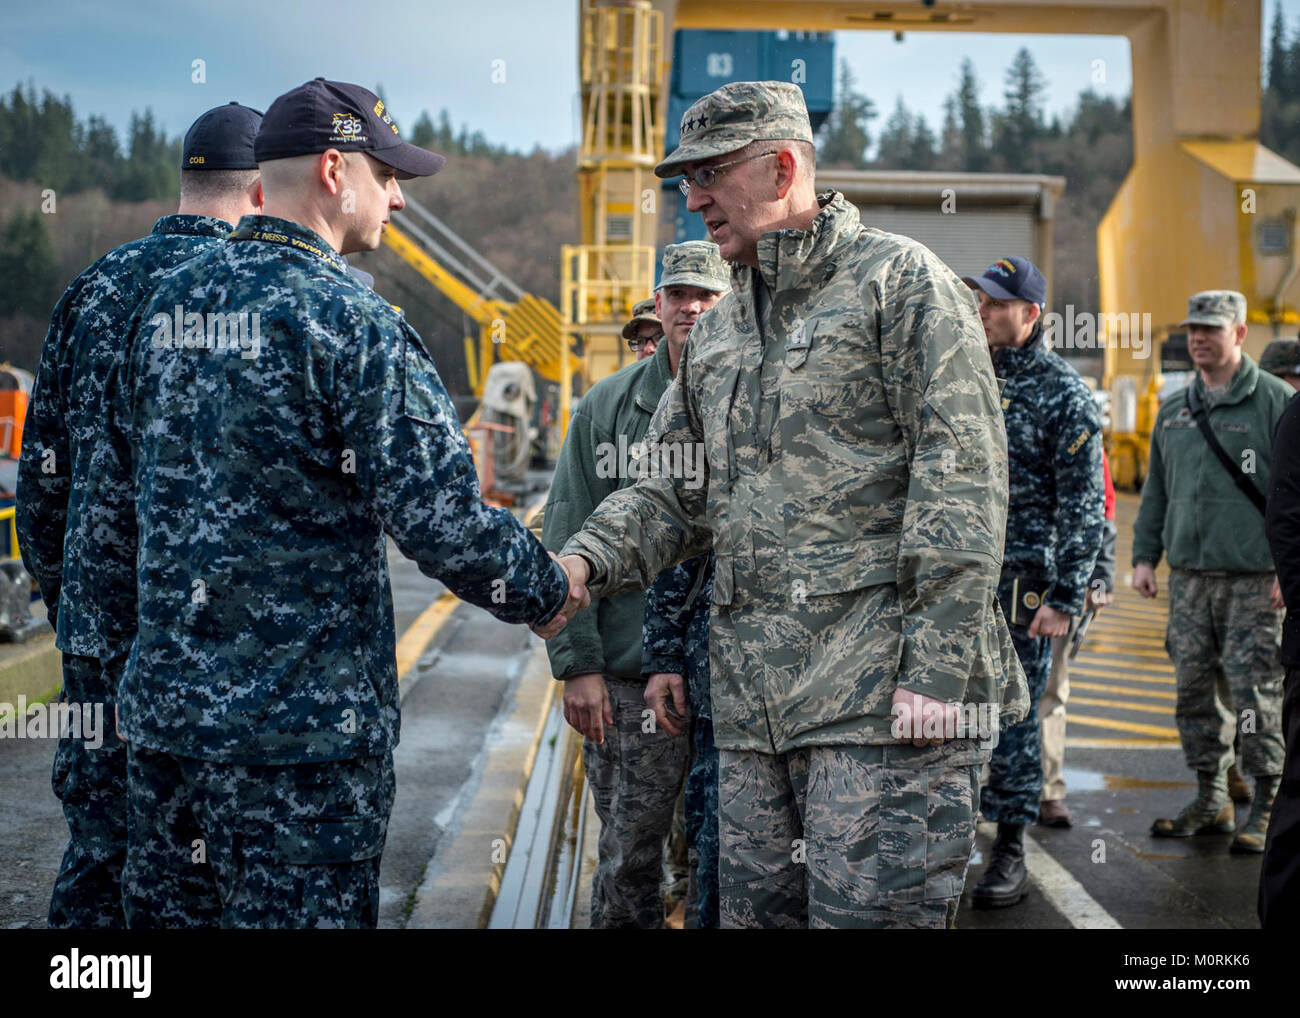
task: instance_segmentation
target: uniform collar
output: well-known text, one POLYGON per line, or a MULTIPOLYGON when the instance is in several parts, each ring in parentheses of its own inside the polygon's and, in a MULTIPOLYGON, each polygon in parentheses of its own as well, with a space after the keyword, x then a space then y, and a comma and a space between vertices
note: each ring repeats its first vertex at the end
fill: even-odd
POLYGON ((233 229, 230 223, 217 217, 177 213, 161 217, 155 224, 152 231, 152 235, 187 235, 225 238, 233 229))
POLYGON ((656 410, 661 397, 673 380, 670 365, 667 335, 662 338, 654 355, 648 358, 637 384, 636 401, 639 407, 651 413, 656 410))
MULTIPOLYGON (((1241 363, 1224 392, 1214 402, 1214 407, 1239 403, 1251 396, 1257 387, 1260 373, 1257 365, 1249 355, 1243 352, 1241 363)), ((1199 393, 1204 404, 1207 390, 1198 369, 1196 370, 1192 384, 1198 387, 1199 393)))
POLYGON ((999 374, 1005 375, 1017 373, 1047 354, 1049 348, 1043 336, 1041 315, 1025 344, 1021 347, 1004 347, 994 351, 993 362, 999 374))
MULTIPOLYGON (((857 236, 862 226, 858 210, 835 191, 821 193, 817 198, 821 211, 806 230, 787 229, 768 232, 760 237, 757 247, 758 269, 771 294, 797 288, 820 287, 835 270, 835 257, 840 248, 857 236)), ((736 267, 743 278, 749 279, 748 273, 756 271, 747 267, 736 267)))
POLYGON ((245 215, 229 238, 232 242, 255 241, 277 244, 307 256, 315 256, 327 262, 354 280, 343 257, 327 242, 314 231, 293 221, 277 217, 262 215, 245 215))

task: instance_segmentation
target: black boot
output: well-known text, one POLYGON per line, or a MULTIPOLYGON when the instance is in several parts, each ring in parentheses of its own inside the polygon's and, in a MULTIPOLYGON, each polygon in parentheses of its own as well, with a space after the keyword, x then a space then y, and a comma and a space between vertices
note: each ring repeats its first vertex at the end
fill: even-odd
POLYGON ((972 903, 975 908, 1000 908, 1012 906, 1021 901, 1027 893, 1028 876, 1025 864, 1023 839, 1024 825, 999 823, 997 837, 992 847, 990 862, 973 892, 972 903))

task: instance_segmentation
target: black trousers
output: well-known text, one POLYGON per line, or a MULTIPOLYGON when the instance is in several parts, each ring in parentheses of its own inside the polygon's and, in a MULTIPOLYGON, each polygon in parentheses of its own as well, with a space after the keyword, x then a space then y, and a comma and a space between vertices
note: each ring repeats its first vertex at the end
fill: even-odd
POLYGON ((1288 666, 1285 679, 1282 723, 1286 747, 1285 763, 1279 790, 1274 803, 1268 828, 1260 881, 1258 909, 1261 926, 1272 929, 1293 928, 1300 923, 1300 666, 1288 666))

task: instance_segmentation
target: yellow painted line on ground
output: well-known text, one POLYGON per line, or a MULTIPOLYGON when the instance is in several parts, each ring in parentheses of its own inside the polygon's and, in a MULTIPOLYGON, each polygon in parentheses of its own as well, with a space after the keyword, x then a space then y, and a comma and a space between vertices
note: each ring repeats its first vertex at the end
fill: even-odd
POLYGON ((1146 612, 1130 611, 1112 605, 1106 608, 1100 618, 1113 624, 1163 631, 1167 628, 1167 616, 1154 615, 1146 612))
POLYGON ((1094 639, 1088 639, 1086 643, 1089 652, 1094 654, 1121 658, 1127 655, 1147 657, 1167 657, 1162 641, 1160 642, 1153 641, 1142 643, 1135 641, 1115 642, 1112 638, 1098 636, 1094 639))
POLYGON ((1167 612, 1159 611, 1139 605, 1130 605, 1119 602, 1113 602, 1102 611, 1101 619, 1117 619, 1134 621, 1140 623, 1155 624, 1167 621, 1168 617, 1167 612))
POLYGON ((1066 742, 1067 748, 1126 749, 1161 749, 1176 748, 1180 745, 1177 739, 1131 739, 1098 737, 1094 738, 1079 738, 1067 737, 1066 742))
POLYGON ((1115 669, 1091 668, 1084 666, 1077 666, 1072 664, 1070 668, 1071 675, 1078 674, 1111 679, 1161 685, 1176 685, 1176 681, 1173 677, 1163 678, 1147 674, 1117 674, 1115 669))
POLYGON ((1071 712, 1068 716, 1067 724, 1123 731, 1163 738, 1171 738, 1176 740, 1178 736, 1177 730, 1173 728, 1087 716, 1071 712))
POLYGON ((1095 625, 1096 630, 1109 636, 1127 639, 1158 639, 1163 640, 1166 627, 1128 621, 1120 619, 1107 619, 1103 622, 1099 621, 1095 625))
POLYGON ((1102 707, 1157 714, 1171 718, 1175 716, 1169 707, 1137 703, 1132 701, 1071 696, 1070 700, 1071 704, 1102 707))
POLYGON ((412 625, 406 631, 396 645, 396 656, 399 684, 420 659, 437 634, 460 602, 455 595, 447 591, 425 609, 412 625))
POLYGON ((1098 683, 1071 681, 1070 685, 1071 690, 1082 689, 1091 691, 1120 693, 1129 696, 1134 696, 1153 699, 1176 700, 1176 694, 1153 691, 1136 690, 1126 686, 1113 685, 1098 683))
MULTIPOLYGON (((403 680, 429 647, 460 601, 452 592, 446 591, 439 598, 426 608, 416 620, 403 634, 396 646, 396 658, 399 683, 403 680)), ((526 513, 523 522, 528 527, 542 507, 541 503, 535 505, 526 513)))
POLYGON ((1123 647, 1123 648, 1108 644, 1099 639, 1094 642, 1086 643, 1088 654, 1113 657, 1129 657, 1141 659, 1161 659, 1168 660, 1168 656, 1162 645, 1152 645, 1155 649, 1147 650, 1123 647))
MULTIPOLYGON (((1171 664, 1157 665, 1127 661, 1116 655, 1093 654, 1083 650, 1076 659, 1080 666, 1093 666, 1104 667, 1110 672, 1121 670, 1129 675, 1138 677, 1157 676, 1173 676, 1175 672, 1171 664)), ((1071 671, 1075 671, 1075 666, 1071 664, 1071 671)))

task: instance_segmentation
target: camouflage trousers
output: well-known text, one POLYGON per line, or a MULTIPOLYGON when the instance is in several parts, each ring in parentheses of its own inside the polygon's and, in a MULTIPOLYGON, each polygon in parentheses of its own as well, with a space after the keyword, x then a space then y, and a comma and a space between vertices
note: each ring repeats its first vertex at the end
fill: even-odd
POLYGON ((684 788, 676 800, 664 862, 665 878, 665 896, 669 904, 674 907, 685 898, 689 903, 690 860, 689 847, 685 818, 685 793, 684 788))
POLYGON ((591 899, 591 929, 665 927, 663 875, 665 844, 670 833, 676 801, 686 775, 689 752, 687 740, 650 727, 645 718, 644 683, 605 676, 616 723, 606 727, 603 745, 586 739, 583 746, 584 769, 601 825, 591 899))
POLYGON ((989 777, 980 794, 980 810, 986 820, 1011 824, 1031 824, 1037 821, 1043 782, 1041 738, 1038 709, 1046 687, 1051 665, 1051 640, 1047 637, 1028 637, 1028 627, 1011 624, 1010 630, 1017 654, 1025 674, 1030 694, 1030 709, 1025 718, 1001 732, 989 763, 989 777))
POLYGON ((989 756, 974 740, 959 740, 932 747, 889 745, 806 747, 778 755, 719 749, 720 914, 722 927, 949 928, 955 919, 974 840, 980 766, 989 756))
POLYGON ((1283 672, 1280 662, 1281 612, 1269 606, 1273 574, 1233 574, 1174 569, 1170 576, 1166 648, 1175 666, 1177 685, 1176 721, 1187 765, 1194 770, 1226 772, 1233 761, 1234 734, 1239 734, 1243 772, 1251 776, 1282 774, 1285 754, 1281 723, 1283 672), (1226 687, 1228 704, 1217 690, 1226 687))
POLYGON ((714 744, 712 723, 710 717, 694 717, 690 724, 691 760, 685 788, 685 816, 691 879, 687 913, 687 928, 716 929, 719 925, 719 891, 718 750, 714 744))
POLYGON ((127 839, 126 806, 126 744, 117 739, 114 711, 116 689, 125 660, 122 656, 108 661, 65 653, 62 657, 63 685, 60 702, 92 709, 97 705, 102 708, 102 729, 94 740, 62 735, 57 746, 52 771, 52 790, 60 802, 70 835, 52 891, 47 923, 53 929, 94 928, 125 929, 121 882, 127 839))
POLYGON ((378 923, 380 859, 396 789, 391 755, 308 764, 261 766, 215 763, 158 752, 131 744, 127 763, 128 849, 122 884, 126 915, 130 928, 374 928, 378 923))

